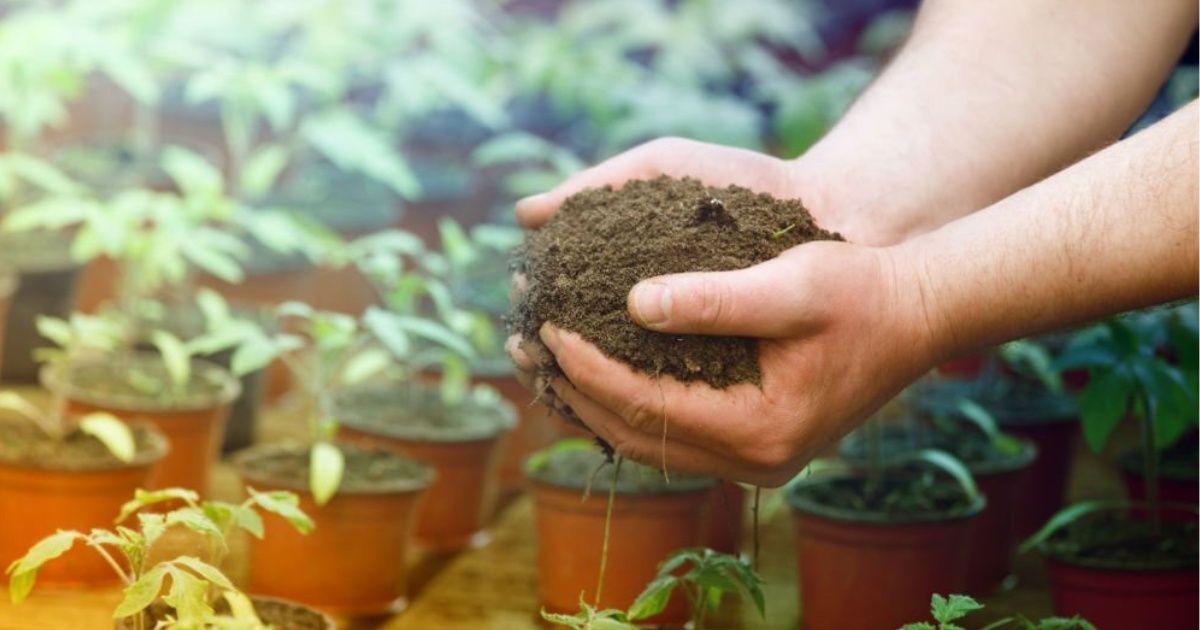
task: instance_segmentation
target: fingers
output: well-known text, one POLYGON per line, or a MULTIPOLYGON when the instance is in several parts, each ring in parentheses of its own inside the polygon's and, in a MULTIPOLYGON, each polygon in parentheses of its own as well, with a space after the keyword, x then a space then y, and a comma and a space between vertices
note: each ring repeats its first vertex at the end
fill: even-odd
POLYGON ((598 349, 575 334, 547 325, 542 328, 541 339, 554 355, 560 368, 574 387, 612 412, 635 430, 661 438, 665 424, 670 438, 701 445, 738 457, 758 454, 746 452, 756 447, 759 440, 746 441, 747 425, 755 415, 754 407, 745 393, 756 390, 753 385, 738 386, 719 391, 702 384, 688 385, 667 377, 650 378, 606 356, 598 349))
POLYGON ((550 219, 567 197, 585 189, 610 185, 617 187, 630 179, 644 179, 662 175, 678 177, 691 176, 711 186, 739 185, 753 190, 781 195, 794 188, 793 173, 785 161, 752 151, 675 138, 663 138, 646 143, 572 176, 551 191, 517 201, 515 212, 518 223, 528 229, 536 229, 550 219))
POLYGON ((628 295, 627 304, 630 315, 638 325, 660 332, 775 338, 795 335, 814 323, 821 299, 819 281, 807 269, 806 257, 793 255, 778 258, 741 270, 722 272, 674 274, 647 279, 635 285, 628 295))

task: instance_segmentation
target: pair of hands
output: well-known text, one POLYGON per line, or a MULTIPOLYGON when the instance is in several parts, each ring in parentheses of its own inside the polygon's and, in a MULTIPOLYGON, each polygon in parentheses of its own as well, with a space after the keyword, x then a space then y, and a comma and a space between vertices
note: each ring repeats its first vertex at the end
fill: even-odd
POLYGON ((754 152, 677 139, 650 142, 580 173, 549 192, 517 202, 518 223, 535 230, 551 218, 566 197, 584 189, 661 175, 690 176, 714 186, 738 185, 784 198, 802 198, 821 226, 841 232, 848 242, 814 242, 793 248, 777 258, 743 270, 663 276, 642 281, 631 290, 627 303, 633 320, 647 329, 667 333, 733 335, 759 338, 761 387, 743 383, 719 391, 703 383, 684 383, 667 376, 652 378, 608 357, 578 335, 547 323, 540 331, 540 345, 513 336, 506 345, 523 381, 537 391, 545 386, 534 373, 543 348, 551 353, 564 374, 547 384, 584 424, 626 457, 653 465, 767 486, 785 484, 820 451, 846 434, 934 364, 938 355, 918 262, 897 258, 889 248, 862 245, 889 241, 883 225, 868 229, 869 217, 837 216, 834 195, 823 189, 801 162, 788 162, 754 152))

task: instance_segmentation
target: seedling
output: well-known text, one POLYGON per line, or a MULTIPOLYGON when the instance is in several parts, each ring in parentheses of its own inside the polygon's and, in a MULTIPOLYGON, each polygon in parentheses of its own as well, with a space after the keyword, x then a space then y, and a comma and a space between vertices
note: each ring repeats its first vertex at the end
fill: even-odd
POLYGON ((99 440, 111 454, 119 460, 127 463, 132 462, 136 455, 136 443, 132 432, 127 425, 111 414, 102 412, 95 412, 86 414, 76 420, 67 419, 65 412, 65 402, 60 394, 52 393, 53 400, 49 411, 31 403, 24 397, 14 392, 0 392, 0 408, 12 411, 33 424, 52 440, 60 441, 66 438, 72 430, 78 430, 99 440))
POLYGON ((673 593, 682 589, 688 601, 692 628, 703 630, 708 615, 719 608, 725 595, 736 591, 753 603, 759 614, 765 618, 765 601, 762 589, 762 580, 751 566, 739 558, 704 548, 676 550, 659 565, 658 574, 635 600, 628 611, 599 610, 580 599, 581 611, 574 615, 553 614, 542 611, 543 620, 579 630, 624 630, 635 627, 630 622, 651 618, 665 610, 673 593))
MULTIPOLYGON (((984 609, 984 606, 969 596, 954 594, 947 597, 935 593, 931 598, 930 606, 933 622, 917 622, 904 625, 900 630, 965 630, 963 626, 956 623, 973 613, 984 609)), ((1015 628, 1019 630, 1097 630, 1092 624, 1077 615, 1071 618, 1051 617, 1035 621, 1019 614, 1014 616, 1002 618, 986 625, 980 630, 999 630, 1009 628, 1015 628)))
POLYGON ((38 570, 46 563, 66 553, 77 543, 82 543, 100 555, 124 584, 124 597, 113 612, 114 619, 129 619, 135 630, 147 630, 144 611, 159 599, 173 611, 173 617, 159 623, 155 628, 234 628, 261 629, 265 627, 255 614, 249 601, 218 568, 227 551, 227 538, 234 529, 241 529, 259 538, 265 534, 260 510, 281 516, 304 534, 313 530, 313 522, 299 509, 296 495, 283 491, 263 493, 247 488, 249 497, 239 505, 214 501, 200 502, 196 493, 186 489, 172 488, 148 492, 140 490, 123 506, 113 529, 95 529, 88 533, 61 530, 39 541, 26 554, 8 566, 10 598, 15 605, 24 601, 34 587, 38 570), (203 535, 209 544, 210 558, 206 560, 187 555, 152 562, 154 544, 173 526, 181 526, 203 535), (142 508, 166 502, 183 503, 180 507, 164 514, 141 512, 142 508), (230 615, 218 615, 214 608, 213 592, 219 592, 228 604, 230 615), (139 526, 134 529, 121 524, 134 515, 139 526))

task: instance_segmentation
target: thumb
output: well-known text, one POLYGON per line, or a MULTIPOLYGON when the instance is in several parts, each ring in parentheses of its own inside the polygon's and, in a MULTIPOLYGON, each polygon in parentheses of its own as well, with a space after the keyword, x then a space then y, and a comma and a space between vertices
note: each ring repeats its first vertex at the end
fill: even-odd
POLYGON ((654 331, 692 334, 726 335, 767 338, 791 335, 816 313, 811 307, 814 288, 803 257, 782 257, 744 269, 724 272, 685 273, 655 277, 640 282, 632 288, 627 299, 628 312, 637 324, 654 331))

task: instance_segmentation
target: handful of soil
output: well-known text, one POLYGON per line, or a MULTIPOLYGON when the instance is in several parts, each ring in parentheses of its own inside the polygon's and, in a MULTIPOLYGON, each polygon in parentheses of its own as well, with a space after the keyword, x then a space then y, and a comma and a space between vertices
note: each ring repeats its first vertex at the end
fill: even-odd
POLYGON ((650 375, 668 374, 682 381, 703 381, 718 389, 745 382, 760 384, 757 344, 752 338, 665 334, 647 330, 635 324, 626 309, 628 291, 639 281, 664 274, 737 270, 766 261, 797 245, 814 240, 842 240, 840 235, 821 229, 799 200, 780 200, 736 186, 715 189, 690 178, 680 180, 663 176, 650 180, 629 181, 619 191, 608 187, 586 190, 567 199, 551 221, 528 237, 518 259, 518 270, 524 273, 529 284, 512 317, 513 328, 527 340, 535 340, 544 321, 581 335, 608 355, 650 375))

